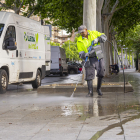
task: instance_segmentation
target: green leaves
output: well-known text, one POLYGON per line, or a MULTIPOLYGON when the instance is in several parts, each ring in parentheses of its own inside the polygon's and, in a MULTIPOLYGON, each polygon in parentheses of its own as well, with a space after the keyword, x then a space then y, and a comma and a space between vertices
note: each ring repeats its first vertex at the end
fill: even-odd
POLYGON ((70 41, 66 41, 62 46, 62 48, 66 49, 65 50, 66 56, 66 58, 69 58, 70 56, 70 60, 81 60, 79 58, 79 54, 77 48, 77 44, 76 43, 69 40, 70 41))
POLYGON ((114 13, 113 18, 111 22, 111 23, 115 28, 116 32, 117 30, 118 36, 122 31, 124 34, 127 33, 130 29, 134 29, 134 27, 140 23, 140 1, 138 0, 134 0, 130 2, 130 0, 121 0, 119 3, 118 8, 119 10, 114 13), (130 4, 127 4, 128 3, 130 4), (121 8, 122 7, 124 8, 121 8))
MULTIPOLYGON (((80 26, 82 24, 83 12, 83 0, 63 0, 65 1, 59 0, 50 0, 50 2, 51 3, 47 4, 48 13, 46 13, 49 18, 53 23, 52 25, 57 26, 62 29, 68 30, 66 31, 68 32, 72 32, 72 30, 77 30, 78 26, 80 26)), ((45 17, 47 15, 42 15, 42 14, 40 15, 45 17)))
POLYGON ((50 42, 50 45, 53 46, 60 46, 60 43, 50 42))

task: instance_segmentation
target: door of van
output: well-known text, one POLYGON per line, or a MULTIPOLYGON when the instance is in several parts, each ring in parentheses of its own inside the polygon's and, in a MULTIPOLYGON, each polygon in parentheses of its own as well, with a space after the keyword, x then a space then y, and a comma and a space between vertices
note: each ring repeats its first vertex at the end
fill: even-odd
MULTIPOLYGON (((18 56, 18 50, 11 50, 7 49, 8 44, 10 46, 9 42, 8 41, 7 42, 8 38, 12 38, 15 39, 16 42, 16 32, 15 25, 8 25, 5 30, 5 33, 3 41, 3 53, 5 54, 4 57, 8 59, 5 60, 8 62, 6 62, 9 67, 9 82, 18 82, 18 73, 19 69, 18 56)), ((15 43, 14 45, 16 45, 15 43)))
POLYGON ((66 62, 66 57, 65 50, 64 49, 60 47, 60 52, 61 60, 61 64, 63 68, 63 71, 66 72, 67 72, 68 68, 68 64, 66 62))
POLYGON ((51 69, 57 69, 58 71, 59 67, 59 47, 57 46, 51 46, 51 69))

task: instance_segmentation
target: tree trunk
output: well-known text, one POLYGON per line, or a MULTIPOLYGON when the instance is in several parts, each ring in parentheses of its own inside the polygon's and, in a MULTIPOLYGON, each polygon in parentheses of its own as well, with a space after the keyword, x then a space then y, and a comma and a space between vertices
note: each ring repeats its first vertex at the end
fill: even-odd
POLYGON ((103 5, 104 0, 98 0, 96 3, 96 30, 100 32, 102 32, 102 28, 101 19, 101 12, 103 5))
POLYGON ((83 17, 83 25, 86 25, 87 29, 90 30, 96 30, 96 0, 84 0, 84 4, 83 17))
MULTIPOLYGON (((104 44, 104 55, 105 69, 105 76, 108 76, 109 74, 109 64, 110 60, 109 55, 109 44, 110 43, 106 42, 104 44)), ((104 24, 104 32, 107 37, 108 40, 109 38, 109 31, 108 22, 105 21, 104 24)))
MULTIPOLYGON (((86 26, 88 30, 96 30, 96 0, 84 0, 83 11, 83 25, 85 25, 86 26)), ((82 80, 83 84, 86 84, 85 79, 84 81, 85 77, 85 68, 83 71, 83 75, 82 80)), ((97 84, 97 78, 95 77, 94 81, 93 79, 93 84, 97 84)), ((96 76, 96 73, 95 74, 96 76)))
POLYGON ((113 54, 113 50, 111 45, 109 45, 110 49, 110 53, 111 61, 110 63, 111 65, 114 64, 113 54))
MULTIPOLYGON (((103 5, 104 0, 98 0, 96 3, 96 30, 102 33, 103 32, 102 29, 102 23, 101 12, 103 5)), ((101 45, 103 53, 104 55, 104 48, 103 50, 104 45, 102 42, 101 45)))

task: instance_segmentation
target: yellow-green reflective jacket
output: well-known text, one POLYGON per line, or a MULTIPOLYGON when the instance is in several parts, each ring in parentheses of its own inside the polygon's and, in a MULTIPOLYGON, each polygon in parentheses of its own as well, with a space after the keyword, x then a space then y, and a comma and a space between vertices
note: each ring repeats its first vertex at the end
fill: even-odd
MULTIPOLYGON (((87 48, 90 46, 91 46, 92 41, 98 37, 99 37, 103 34, 105 33, 101 33, 97 31, 93 31, 87 30, 89 34, 88 35, 88 40, 87 38, 83 38, 81 35, 77 40, 77 44, 78 52, 84 51, 85 53, 89 53, 88 52, 87 48)), ((98 44, 93 45, 95 46, 98 44)))

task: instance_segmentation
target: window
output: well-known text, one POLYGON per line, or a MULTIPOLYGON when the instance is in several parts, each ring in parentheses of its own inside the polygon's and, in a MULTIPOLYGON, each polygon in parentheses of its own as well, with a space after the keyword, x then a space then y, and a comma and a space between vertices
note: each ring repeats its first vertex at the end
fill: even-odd
POLYGON ((3 32, 4 26, 4 24, 0 24, 0 38, 2 33, 3 32))
POLYGON ((2 47, 4 50, 7 49, 7 46, 10 46, 8 45, 13 46, 15 45, 16 38, 16 34, 15 27, 13 26, 9 26, 7 29, 4 39, 2 47))
POLYGON ((7 29, 4 40, 8 39, 6 38, 10 38, 10 37, 15 39, 16 41, 16 36, 15 27, 13 26, 9 26, 7 29))
POLYGON ((65 38, 62 39, 65 40, 65 38))

